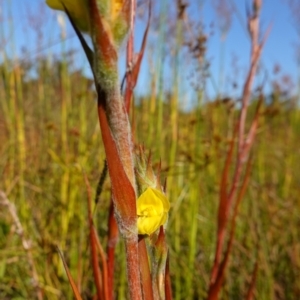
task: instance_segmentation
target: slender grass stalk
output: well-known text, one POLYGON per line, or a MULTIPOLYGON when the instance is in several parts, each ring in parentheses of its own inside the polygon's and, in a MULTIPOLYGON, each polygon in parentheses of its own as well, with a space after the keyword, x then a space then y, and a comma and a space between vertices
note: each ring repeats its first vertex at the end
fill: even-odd
MULTIPOLYGON (((63 60, 61 67, 61 72, 60 74, 64 88, 61 95, 61 114, 60 127, 61 139, 63 156, 62 158, 66 168, 63 168, 63 174, 61 182, 60 193, 61 200, 63 204, 67 207, 69 204, 70 199, 69 194, 70 172, 69 167, 70 160, 69 155, 69 136, 68 138, 69 121, 68 114, 69 116, 70 102, 71 100, 70 87, 66 60, 63 60)), ((64 241, 66 241, 69 223, 69 219, 70 213, 68 208, 68 215, 62 215, 61 223, 62 229, 62 246, 64 249, 64 241)), ((65 50, 64 43, 62 43, 62 52, 64 56, 65 50)))
POLYGON ((195 281, 194 274, 194 270, 196 265, 195 262, 198 240, 197 236, 198 226, 198 218, 199 202, 197 201, 200 197, 201 193, 198 185, 194 184, 195 188, 190 192, 190 218, 191 220, 189 232, 189 248, 190 250, 188 256, 188 273, 185 290, 187 291, 187 299, 193 299, 193 286, 195 281))
MULTIPOLYGON (((182 246, 181 237, 181 218, 176 218, 174 224, 174 249, 175 253, 178 253, 178 258, 180 258, 179 252, 180 254, 181 252, 181 244, 182 246)), ((182 281, 181 283, 182 277, 181 271, 178 267, 178 269, 175 269, 174 284, 174 290, 175 288, 174 295, 174 299, 178 300, 181 299, 182 299, 182 294, 184 291, 183 292, 181 288, 182 286, 182 281)), ((173 265, 172 263, 171 266, 173 265)))
MULTIPOLYGON (((171 143, 170 150, 167 156, 169 156, 169 165, 171 168, 174 167, 176 156, 178 140, 178 113, 179 109, 178 105, 179 97, 179 84, 180 76, 179 78, 180 66, 180 47, 182 43, 182 32, 183 28, 182 24, 179 20, 176 25, 176 41, 174 59, 174 72, 173 85, 174 89, 173 93, 171 97, 171 114, 170 118, 171 128, 171 143)), ((173 186, 172 181, 170 186, 173 186)))
POLYGON ((261 0, 253 0, 253 7, 252 16, 248 16, 248 28, 251 39, 251 65, 244 84, 242 102, 242 106, 239 118, 238 127, 238 139, 237 158, 232 183, 227 193, 228 172, 232 154, 232 145, 227 157, 220 188, 220 200, 218 218, 217 245, 215 255, 215 259, 211 274, 210 286, 208 294, 208 299, 218 299, 221 288, 224 278, 224 271, 228 262, 228 257, 231 245, 229 244, 223 259, 221 259, 224 245, 227 224, 231 209, 232 204, 239 191, 238 185, 243 177, 243 183, 246 177, 242 176, 243 166, 249 159, 249 151, 253 143, 256 132, 261 101, 259 101, 256 113, 245 139, 245 130, 248 107, 250 99, 251 88, 253 83, 255 74, 258 66, 258 62, 264 43, 265 39, 262 41, 259 40, 259 15, 262 3, 261 0))
MULTIPOLYGON (((15 147, 13 147, 13 136, 14 131, 13 112, 10 108, 13 102, 9 101, 10 97, 10 92, 8 87, 9 81, 9 75, 7 69, 7 59, 3 56, 4 61, 2 67, 2 71, 3 75, 2 80, 2 84, 5 88, 0 90, 1 98, 3 99, 7 99, 7 101, 1 101, 0 103, 3 114, 3 122, 5 122, 7 130, 7 139, 4 139, 2 143, 3 147, 3 152, 5 146, 8 150, 4 152, 6 157, 6 162, 3 167, 3 174, 5 174, 2 183, 5 188, 8 189, 11 183, 14 179, 14 173, 13 163, 15 147)), ((5 137, 3 136, 2 140, 5 137)))
POLYGON ((157 79, 155 73, 152 75, 151 84, 151 88, 150 86, 151 94, 150 99, 148 102, 148 107, 147 109, 149 117, 148 120, 149 126, 147 140, 147 145, 153 145, 154 143, 154 139, 155 133, 154 135, 155 126, 156 124, 154 120, 155 120, 157 108, 156 93, 156 83, 157 79))
POLYGON ((25 187, 24 187, 26 163, 26 155, 25 136, 24 113, 22 108, 24 107, 23 101, 22 84, 20 76, 21 71, 19 67, 13 72, 16 94, 15 93, 17 103, 15 112, 16 116, 17 137, 18 159, 18 164, 19 188, 20 194, 19 198, 20 204, 22 208, 21 213, 22 217, 28 218, 28 214, 29 208, 26 202, 25 195, 25 187))
MULTIPOLYGON (((157 140, 160 141, 159 145, 162 145, 163 134, 163 123, 164 103, 163 99, 164 79, 164 68, 165 50, 165 46, 164 41, 166 37, 166 22, 167 4, 167 0, 161 0, 160 17, 160 27, 159 25, 160 31, 159 33, 160 37, 159 44, 160 46, 157 59, 158 59, 157 65, 158 81, 157 85, 158 89, 157 100, 157 129, 156 127, 157 140)), ((162 146, 159 146, 159 153, 162 153, 162 146)))

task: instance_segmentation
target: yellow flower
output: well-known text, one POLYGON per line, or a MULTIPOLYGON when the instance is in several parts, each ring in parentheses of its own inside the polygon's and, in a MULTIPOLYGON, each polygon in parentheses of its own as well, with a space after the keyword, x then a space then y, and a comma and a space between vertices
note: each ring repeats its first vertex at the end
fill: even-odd
POLYGON ((124 1, 122 0, 111 0, 111 17, 113 21, 117 18, 122 8, 123 4, 124 1))
POLYGON ((89 0, 46 0, 47 5, 51 8, 56 10, 60 10, 65 11, 64 6, 65 6, 70 14, 71 17, 74 21, 77 27, 81 30, 85 32, 88 32, 90 28, 89 22, 88 1, 89 0))
POLYGON ((137 201, 137 213, 138 217, 137 224, 139 234, 145 234, 149 235, 156 231, 157 229, 167 221, 168 216, 168 212, 170 208, 170 204, 167 198, 163 193, 158 190, 148 187, 145 192, 141 194, 137 201))

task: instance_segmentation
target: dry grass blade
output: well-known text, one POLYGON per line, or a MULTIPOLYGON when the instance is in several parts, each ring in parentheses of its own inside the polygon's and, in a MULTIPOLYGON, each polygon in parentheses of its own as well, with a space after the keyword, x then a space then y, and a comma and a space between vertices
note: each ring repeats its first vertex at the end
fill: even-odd
POLYGON ((141 48, 138 54, 137 59, 134 65, 133 66, 132 73, 133 83, 133 87, 131 88, 134 88, 137 82, 138 77, 140 70, 141 63, 143 58, 146 46, 147 39, 150 26, 151 14, 151 8, 152 10, 151 4, 151 0, 149 0, 149 6, 148 11, 149 11, 148 15, 148 19, 145 31, 143 37, 141 48))
POLYGON ((132 95, 133 90, 136 85, 137 82, 141 64, 144 54, 146 46, 147 38, 150 26, 151 14, 151 0, 149 0, 148 17, 148 19, 145 31, 143 37, 141 48, 135 60, 134 59, 132 54, 133 52, 133 34, 131 34, 128 42, 127 59, 127 64, 128 70, 126 73, 126 86, 125 97, 124 99, 127 112, 129 112, 130 106, 130 102, 132 95))
POLYGON ((252 300, 254 299, 254 295, 255 287, 258 271, 258 258, 257 261, 256 261, 252 276, 250 285, 248 291, 247 290, 246 300, 252 300))
POLYGON ((168 255, 168 248, 166 242, 165 236, 165 232, 163 226, 160 226, 159 233, 157 239, 155 243, 154 250, 155 263, 153 263, 152 274, 153 286, 153 290, 154 298, 161 299, 165 299, 165 284, 166 276, 165 278, 166 267, 166 263, 168 255))
POLYGON ((247 165, 245 174, 242 186, 237 197, 231 222, 231 228, 230 235, 226 251, 225 252, 223 260, 220 265, 216 278, 215 282, 211 285, 209 290, 208 297, 209 300, 213 300, 218 299, 218 296, 220 292, 224 279, 226 267, 227 267, 232 247, 234 236, 236 225, 236 220, 238 213, 238 209, 239 205, 245 194, 248 184, 250 176, 251 166, 251 161, 249 158, 247 165))
POLYGON ((169 251, 168 253, 166 263, 165 280, 165 296, 166 300, 172 300, 172 293, 171 280, 170 275, 169 258, 169 251))
POLYGON ((73 279, 68 267, 61 251, 58 246, 57 249, 57 250, 60 256, 64 266, 66 272, 68 277, 69 282, 71 286, 76 300, 82 300, 82 299, 80 295, 79 291, 73 279))
POLYGON ((141 281, 144 299, 145 300, 154 300, 153 295, 152 282, 150 272, 149 262, 145 239, 141 238, 143 239, 140 239, 138 244, 139 248, 140 271, 141 273, 141 281))
MULTIPOLYGON (((234 149, 234 144, 237 131, 235 129, 235 133, 230 143, 229 150, 227 154, 224 170, 223 170, 221 183, 220 190, 220 196, 219 194, 220 199, 218 215, 218 231, 220 231, 225 226, 227 219, 227 215, 229 207, 228 208, 229 205, 227 189, 228 178, 230 170, 230 167, 234 149)), ((237 124, 236 129, 238 126, 237 124)))
POLYGON ((217 244, 214 264, 212 269, 208 299, 217 299, 221 288, 225 270, 231 248, 234 232, 236 215, 239 204, 245 192, 249 177, 249 166, 250 162, 248 158, 248 154, 253 144, 258 124, 259 111, 261 100, 259 101, 255 117, 252 123, 247 139, 244 138, 248 107, 251 93, 251 89, 254 79, 262 49, 266 36, 261 44, 259 44, 259 14, 261 3, 259 0, 253 0, 253 12, 248 14, 248 29, 251 39, 251 64, 244 84, 242 98, 242 105, 238 125, 238 145, 237 152, 238 152, 235 169, 229 193, 227 193, 227 179, 232 154, 227 156, 221 184, 220 195, 220 200, 218 218, 218 229, 217 244), (233 216, 231 220, 232 224, 228 245, 222 263, 220 264, 225 238, 227 221, 233 201, 238 190, 239 184, 243 179, 242 186, 236 200, 233 216), (248 165, 244 177, 243 176, 244 164, 248 159, 248 165))
POLYGON ((216 277, 219 271, 219 267, 222 253, 223 246, 225 234, 229 208, 229 204, 227 192, 227 185, 231 162, 233 154, 234 148, 234 143, 237 131, 238 125, 236 127, 235 133, 230 143, 229 149, 227 155, 225 165, 223 170, 220 189, 219 202, 218 220, 217 239, 217 243, 214 263, 211 275, 210 284, 213 285, 216 279, 216 277))
POLYGON ((260 109, 263 102, 263 97, 261 94, 256 108, 256 112, 250 128, 246 139, 243 151, 243 156, 246 156, 251 148, 251 147, 253 144, 255 136, 257 131, 259 116, 260 109))
POLYGON ((108 282, 108 272, 107 263, 104 251, 101 244, 96 230, 94 226, 92 226, 92 230, 93 230, 96 241, 97 247, 100 257, 103 270, 102 274, 103 290, 104 300, 112 299, 110 297, 109 299, 108 282))
POLYGON ((94 282, 96 286, 98 299, 99 300, 103 299, 103 293, 104 289, 102 280, 101 279, 101 271, 99 265, 97 250, 97 235, 94 229, 92 215, 92 208, 91 191, 89 182, 85 173, 83 173, 87 190, 87 192, 88 198, 87 196, 88 204, 88 216, 89 222, 90 238, 90 242, 92 261, 93 270, 94 278, 94 282))
POLYGON ((133 1, 132 6, 132 11, 130 17, 129 32, 129 36, 127 44, 126 57, 126 67, 127 69, 123 78, 121 85, 121 91, 123 90, 123 86, 125 82, 125 78, 126 80, 126 88, 124 100, 127 113, 129 113, 130 107, 130 102, 132 91, 130 87, 131 87, 132 83, 132 77, 131 70, 133 61, 134 53, 134 23, 135 21, 134 16, 136 12, 136 1, 133 1))

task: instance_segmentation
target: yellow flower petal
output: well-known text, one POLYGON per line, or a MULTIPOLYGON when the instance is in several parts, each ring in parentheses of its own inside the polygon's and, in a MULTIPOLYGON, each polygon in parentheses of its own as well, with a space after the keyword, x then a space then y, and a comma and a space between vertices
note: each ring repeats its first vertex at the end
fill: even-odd
POLYGON ((156 231, 161 225, 161 216, 146 217, 144 216, 142 217, 138 217, 137 225, 138 227, 138 233, 144 235, 149 235, 156 231))
POLYGON ((158 190, 152 188, 148 188, 145 192, 141 194, 137 201, 137 212, 138 218, 137 225, 139 234, 145 234, 149 235, 156 231, 157 229, 167 221, 168 212, 170 208, 170 204, 168 200, 164 194, 158 190))
POLYGON ((123 4, 123 0, 111 0, 111 16, 112 20, 115 20, 116 18, 119 14, 122 8, 123 4))
POLYGON ((89 20, 88 5, 87 0, 46 0, 46 4, 51 8, 56 10, 60 10, 64 11, 64 6, 61 4, 63 3, 69 12, 76 25, 77 25, 79 29, 85 32, 89 32, 89 20))

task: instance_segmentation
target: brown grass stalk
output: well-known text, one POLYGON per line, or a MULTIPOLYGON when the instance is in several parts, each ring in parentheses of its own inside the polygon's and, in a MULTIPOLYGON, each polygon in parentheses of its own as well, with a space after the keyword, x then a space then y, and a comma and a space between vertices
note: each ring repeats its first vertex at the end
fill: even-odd
MULTIPOLYGON (((92 214, 92 206, 91 208, 92 203, 91 190, 89 182, 85 173, 83 173, 87 190, 88 215, 89 227, 90 239, 91 255, 93 271, 94 278, 94 282, 96 286, 98 300, 102 300, 103 299, 107 300, 108 299, 105 294, 105 290, 107 293, 107 287, 104 285, 108 283, 107 282, 103 276, 101 269, 100 269, 98 256, 97 249, 98 248, 97 241, 97 234, 94 229, 92 214)), ((106 275, 107 277, 107 274, 103 274, 106 275)))
POLYGON ((170 274, 169 257, 169 251, 168 251, 166 263, 165 278, 165 299, 167 300, 171 300, 173 299, 172 294, 171 279, 170 274))
POLYGON ((251 161, 249 158, 247 165, 241 188, 239 190, 236 202, 235 203, 234 209, 231 221, 231 229, 229 234, 229 238, 226 251, 225 252, 224 257, 222 261, 219 265, 218 272, 216 275, 216 279, 214 284, 210 285, 208 296, 209 300, 217 300, 225 277, 225 273, 229 260, 230 255, 232 248, 234 237, 235 230, 236 226, 236 219, 238 215, 238 209, 241 202, 245 194, 249 181, 250 177, 251 165, 251 161))
MULTIPOLYGON (((134 39, 133 31, 134 25, 134 19, 131 20, 130 29, 130 34, 129 39, 127 45, 127 55, 126 62, 127 66, 126 75, 126 87, 124 99, 127 113, 129 113, 132 94, 137 82, 141 64, 144 54, 146 46, 147 39, 150 26, 151 14, 151 0, 149 0, 148 17, 146 28, 144 33, 141 47, 139 52, 134 55, 134 47, 133 49, 134 39)), ((134 15, 135 13, 135 9, 136 5, 134 5, 134 15)))
MULTIPOLYGON (((100 256, 103 271, 102 272, 103 292, 103 298, 104 300, 108 300, 111 299, 110 296, 108 284, 108 272, 107 261, 103 248, 101 244, 96 230, 94 226, 92 228, 94 232, 94 234, 96 241, 97 249, 100 256)), ((112 289, 113 291, 113 288, 112 289)))
MULTIPOLYGON (((245 139, 245 127, 248 108, 250 99, 251 91, 258 65, 259 60, 263 46, 269 31, 267 31, 263 40, 259 42, 259 14, 261 6, 261 0, 253 0, 253 10, 252 15, 248 14, 248 30, 251 41, 251 51, 250 66, 243 90, 241 111, 238 123, 238 135, 237 156, 234 173, 229 193, 227 193, 227 180, 229 172, 229 167, 233 150, 232 143, 228 154, 221 183, 217 238, 217 243, 214 262, 211 274, 209 291, 208 295, 208 299, 217 299, 220 291, 229 254, 233 237, 229 239, 229 244, 224 258, 221 264, 221 259, 224 247, 225 238, 227 231, 227 224, 232 205, 238 191, 241 180, 245 183, 248 181, 247 172, 243 175, 244 165, 249 159, 249 152, 253 144, 258 124, 258 116, 261 100, 259 101, 257 111, 250 128, 249 132, 245 139)), ((236 198, 236 206, 241 200, 241 193, 236 198)), ((245 184, 240 191, 244 195, 245 184)), ((232 221, 235 222, 236 215, 234 213, 232 221)))
POLYGON ((153 294, 152 283, 150 272, 150 268, 149 263, 148 254, 146 246, 145 239, 141 238, 143 239, 139 239, 139 244, 138 242, 139 248, 139 259, 140 263, 141 281, 142 288, 143 294, 143 299, 146 300, 154 300, 153 294))
POLYGON ((118 240, 119 234, 116 220, 114 215, 114 211, 112 199, 111 200, 108 221, 108 234, 107 251, 106 249, 107 254, 107 258, 108 278, 108 287, 109 299, 113 299, 114 276, 114 270, 115 252, 115 248, 118 240))
POLYGON ((63 254, 59 248, 57 246, 57 249, 63 263, 65 270, 67 274, 68 279, 71 286, 76 300, 82 300, 82 298, 75 282, 70 272, 67 264, 64 258, 63 254))

